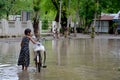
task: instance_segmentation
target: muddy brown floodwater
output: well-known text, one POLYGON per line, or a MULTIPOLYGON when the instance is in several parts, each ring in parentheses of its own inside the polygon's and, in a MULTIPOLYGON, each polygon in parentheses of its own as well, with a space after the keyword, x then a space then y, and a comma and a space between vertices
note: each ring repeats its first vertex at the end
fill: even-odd
POLYGON ((47 51, 47 60, 46 62, 47 68, 42 68, 41 72, 40 73, 36 72, 36 70, 33 59, 34 57, 33 58, 32 44, 30 44, 30 53, 31 51, 30 58, 30 65, 28 71, 22 71, 20 66, 17 66, 17 61, 20 49, 20 41, 1 41, 0 44, 0 80, 120 80, 120 71, 118 71, 118 69, 120 66, 120 40, 118 39, 91 39, 87 38, 89 39, 69 39, 51 40, 47 40, 43 42, 47 51))

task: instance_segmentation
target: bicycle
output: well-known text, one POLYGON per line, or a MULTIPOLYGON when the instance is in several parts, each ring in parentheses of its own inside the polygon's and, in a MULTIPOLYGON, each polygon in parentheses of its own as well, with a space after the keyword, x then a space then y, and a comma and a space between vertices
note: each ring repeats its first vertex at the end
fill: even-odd
POLYGON ((41 67, 46 68, 48 66, 45 65, 46 57, 46 52, 44 47, 40 41, 38 41, 34 46, 34 51, 35 57, 34 61, 35 60, 36 69, 39 73, 41 71, 41 67), (41 53, 45 54, 44 55, 43 66, 42 63, 42 58, 41 53))

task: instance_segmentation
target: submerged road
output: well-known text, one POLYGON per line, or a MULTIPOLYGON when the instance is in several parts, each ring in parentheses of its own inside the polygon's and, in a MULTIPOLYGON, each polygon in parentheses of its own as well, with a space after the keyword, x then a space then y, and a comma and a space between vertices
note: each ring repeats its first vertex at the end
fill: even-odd
POLYGON ((33 59, 34 58, 32 49, 32 45, 30 42, 30 53, 31 51, 30 58, 30 65, 28 71, 22 71, 20 66, 17 66, 17 61, 20 49, 20 44, 21 38, 14 38, 4 39, 0 39, 0 80, 68 80, 66 79, 73 80, 120 80, 120 73, 118 70, 118 69, 120 66, 120 42, 119 35, 117 36, 111 35, 113 36, 108 35, 102 36, 100 35, 94 39, 91 39, 88 35, 78 34, 80 36, 77 38, 71 38, 63 39, 65 38, 57 39, 52 39, 52 37, 46 37, 47 40, 43 41, 43 43, 47 51, 47 63, 46 61, 47 68, 42 68, 41 72, 39 73, 36 72, 36 70, 33 59))

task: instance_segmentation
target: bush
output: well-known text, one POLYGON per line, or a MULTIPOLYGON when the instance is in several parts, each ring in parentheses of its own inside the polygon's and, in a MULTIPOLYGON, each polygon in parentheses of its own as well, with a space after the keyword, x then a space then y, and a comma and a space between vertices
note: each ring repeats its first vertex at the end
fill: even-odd
POLYGON ((47 30, 49 26, 48 25, 48 20, 43 20, 42 23, 42 28, 43 30, 47 30))
POLYGON ((77 33, 82 33, 84 30, 85 29, 81 27, 77 27, 77 29, 76 27, 77 33))

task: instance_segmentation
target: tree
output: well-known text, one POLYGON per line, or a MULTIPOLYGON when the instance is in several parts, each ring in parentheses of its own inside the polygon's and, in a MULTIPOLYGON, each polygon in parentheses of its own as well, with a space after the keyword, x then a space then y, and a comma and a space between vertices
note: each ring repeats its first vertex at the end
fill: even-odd
MULTIPOLYGON (((67 17, 68 13, 67 15, 67 10, 68 6, 67 8, 68 4, 68 1, 66 1, 62 0, 62 4, 61 13, 61 24, 60 22, 61 26, 61 29, 63 33, 64 34, 67 29, 67 17)), ((54 6, 56 11, 57 11, 55 19, 56 22, 59 22, 59 18, 60 14, 59 16, 60 10, 60 0, 51 0, 54 6)))
POLYGON ((33 0, 33 9, 34 11, 33 24, 34 33, 37 39, 38 38, 40 37, 39 27, 39 23, 40 13, 40 1, 42 0, 33 0))
POLYGON ((86 1, 88 0, 81 0, 82 2, 81 1, 80 6, 79 10, 80 8, 79 13, 80 18, 84 19, 81 21, 83 21, 83 25, 85 29, 84 29, 86 34, 86 31, 87 33, 89 29, 92 22, 93 22, 95 10, 94 2, 92 0, 86 1))
POLYGON ((33 9, 33 5, 32 7, 33 3, 32 1, 34 0, 16 0, 14 3, 13 8, 12 6, 11 14, 21 14, 21 10, 22 12, 23 10, 26 11, 32 11, 33 9))
POLYGON ((4 10, 5 4, 4 0, 0 0, 0 20, 5 12, 4 10))
MULTIPOLYGON (((101 12, 114 13, 118 12, 120 9, 118 2, 119 4, 120 2, 120 0, 62 0, 62 4, 61 21, 62 21, 61 23, 63 31, 64 33, 64 27, 68 27, 67 22, 69 16, 72 16, 72 20, 75 22, 79 22, 80 26, 82 26, 85 30, 85 32, 88 32, 88 30, 90 27, 91 23, 92 23, 94 18, 94 14, 96 14, 96 18, 98 18, 101 14, 101 12), (98 5, 97 11, 96 8, 95 1, 99 1, 98 2, 99 7, 98 5), (70 8, 68 7, 69 5, 70 7, 70 8)), ((8 15, 13 14, 20 14, 22 10, 33 11, 34 14, 33 19, 33 24, 34 32, 36 36, 39 34, 39 30, 38 23, 39 25, 39 20, 50 19, 48 20, 53 20, 53 19, 57 22, 59 22, 59 17, 60 5, 59 1, 61 0, 0 0, 0 9, 1 13, 0 14, 1 17, 6 15, 8 18, 8 15)))
POLYGON ((16 15, 21 14, 22 9, 23 10, 28 10, 28 11, 32 10, 32 5, 31 7, 32 3, 31 1, 33 0, 0 0, 0 5, 1 3, 2 8, 0 10, 1 13, 0 14, 3 14, 1 15, 2 19, 3 17, 7 19, 8 19, 9 15, 12 15, 10 14, 15 15, 18 14, 16 15), (2 5, 3 5, 4 6, 2 6, 2 5))
POLYGON ((5 0, 5 6, 6 18, 8 20, 9 15, 11 12, 14 5, 16 1, 17 0, 5 0))

